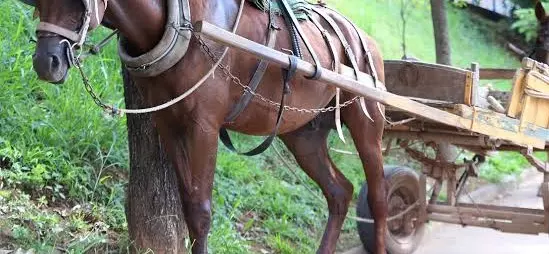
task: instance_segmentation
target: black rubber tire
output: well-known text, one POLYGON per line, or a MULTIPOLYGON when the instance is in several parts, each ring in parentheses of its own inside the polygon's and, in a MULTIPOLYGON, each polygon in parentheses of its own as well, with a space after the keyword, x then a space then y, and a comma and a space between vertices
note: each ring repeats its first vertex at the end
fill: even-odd
MULTIPOLYGON (((416 172, 409 168, 400 166, 387 166, 384 170, 386 180, 388 185, 387 199, 389 200, 391 194, 398 188, 405 188, 413 196, 413 204, 419 197, 419 178, 416 172)), ((394 235, 389 229, 386 234, 386 248, 388 254, 411 254, 418 248, 425 232, 425 224, 417 225, 413 233, 403 239, 394 235)), ((374 233, 374 224, 370 223, 357 222, 359 236, 364 247, 369 253, 373 253, 375 244, 374 233)), ((368 184, 365 182, 359 194, 357 208, 357 214, 359 217, 372 219, 373 217, 370 210, 367 197, 368 191, 368 184)))

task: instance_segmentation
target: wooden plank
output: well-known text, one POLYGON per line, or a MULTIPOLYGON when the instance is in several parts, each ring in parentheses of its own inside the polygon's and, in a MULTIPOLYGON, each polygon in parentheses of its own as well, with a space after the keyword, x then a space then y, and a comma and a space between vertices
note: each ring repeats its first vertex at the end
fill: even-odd
MULTIPOLYGON (((395 94, 375 88, 375 83, 370 75, 365 76, 362 82, 356 81, 354 75, 351 77, 333 72, 324 68, 321 67, 323 75, 319 79, 327 84, 338 87, 347 91, 364 97, 370 100, 375 101, 404 110, 410 114, 447 125, 511 141, 521 146, 531 146, 539 148, 545 147, 545 140, 540 139, 522 134, 509 131, 461 117, 457 115, 425 105, 395 94)), ((265 59, 276 65, 288 69, 290 62, 288 55, 242 37, 215 26, 204 21, 200 21, 195 24, 195 31, 201 33, 201 35, 224 45, 233 47, 245 52, 249 53, 259 58, 265 59)), ((297 59, 297 66, 298 71, 301 75, 312 76, 316 69, 311 63, 297 59)), ((342 68, 350 68, 342 66, 342 68)))
POLYGON ((454 215, 437 214, 431 213, 433 214, 428 214, 428 219, 431 221, 435 221, 455 224, 460 225, 481 227, 494 229, 499 230, 503 232, 512 233, 531 234, 536 235, 542 233, 546 233, 544 224, 518 222, 509 222, 494 220, 485 220, 481 218, 475 218, 465 215, 461 217, 454 215))
POLYGON ((534 121, 538 124, 537 125, 542 127, 549 128, 549 100, 546 100, 548 101, 542 103, 538 103, 538 110, 539 114, 536 116, 536 120, 534 121))
POLYGON ((539 73, 534 72, 530 72, 527 77, 526 80, 526 87, 533 89, 544 94, 549 95, 549 81, 546 77, 539 73))
MULTIPOLYGON (((527 97, 525 98, 523 105, 523 109, 524 115, 520 118, 525 118, 524 122, 532 123, 538 126, 545 128, 549 128, 549 99, 539 98, 535 98, 530 96, 527 94, 523 96, 527 97)), ((527 75, 526 80, 526 88, 532 89, 545 95, 549 96, 549 79, 543 75, 533 70, 527 75)))
MULTIPOLYGON (((513 132, 519 133, 523 133, 526 135, 536 137, 545 141, 549 141, 549 129, 543 128, 540 127, 528 122, 522 122, 522 120, 518 120, 513 118, 507 117, 503 114, 478 108, 472 109, 474 108, 464 105, 455 105, 455 113, 465 118, 470 119, 483 124, 493 126, 496 128, 502 129, 513 132)), ((534 114, 534 115, 528 118, 522 116, 521 119, 530 119, 535 116, 535 111, 531 110, 534 114)))
POLYGON ((517 69, 511 69, 491 68, 481 68, 480 71, 480 79, 483 80, 512 80, 517 72, 517 69))
POLYGON ((541 195, 542 194, 545 216, 545 224, 546 233, 549 233, 549 183, 547 182, 543 182, 540 188, 541 195))
POLYGON ((460 207, 474 208, 487 209, 517 213, 524 213, 538 215, 544 215, 544 211, 540 209, 527 208, 519 207, 499 206, 495 205, 483 204, 460 203, 459 203, 456 205, 460 207))
POLYGON ((436 205, 432 204, 427 207, 428 213, 439 213, 451 215, 459 216, 459 214, 464 215, 475 217, 486 217, 492 219, 504 220, 513 221, 518 221, 543 224, 545 220, 544 214, 531 213, 518 211, 505 211, 501 210, 497 207, 494 207, 491 209, 476 207, 453 206, 445 205, 436 205))
POLYGON ((466 85, 471 83, 472 80, 468 79, 468 75, 472 76, 472 72, 470 71, 449 66, 422 62, 401 60, 384 60, 386 85, 388 91, 402 96, 413 97, 419 97, 433 100, 450 101, 454 103, 469 104, 464 100, 466 96, 466 85))
POLYGON ((507 110, 507 114, 509 117, 516 118, 520 114, 522 107, 521 100, 524 93, 523 86, 523 82, 525 78, 526 74, 526 70, 520 69, 515 77, 513 81, 513 85, 511 97, 507 110))

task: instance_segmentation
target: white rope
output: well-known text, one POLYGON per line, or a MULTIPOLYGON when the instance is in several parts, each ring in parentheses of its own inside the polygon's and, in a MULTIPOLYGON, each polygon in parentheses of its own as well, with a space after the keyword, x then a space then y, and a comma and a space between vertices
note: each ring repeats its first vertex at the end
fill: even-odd
POLYGON ((179 102, 184 99, 190 95, 205 83, 205 82, 217 69, 217 68, 224 58, 228 51, 227 47, 220 58, 214 65, 206 75, 192 87, 184 93, 177 97, 163 104, 154 107, 139 109, 116 109, 122 114, 138 114, 149 113, 159 111, 169 107, 179 102))

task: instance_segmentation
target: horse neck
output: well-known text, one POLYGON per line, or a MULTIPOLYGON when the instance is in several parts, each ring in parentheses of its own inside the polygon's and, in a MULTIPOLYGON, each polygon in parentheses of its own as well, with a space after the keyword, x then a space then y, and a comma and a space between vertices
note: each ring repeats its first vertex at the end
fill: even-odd
MULTIPOLYGON (((167 17, 166 12, 167 0, 110 0, 104 17, 126 38, 129 43, 129 50, 136 55, 144 53, 150 50, 161 40, 166 24, 167 17)), ((193 20, 204 19, 208 5, 219 0, 189 0, 191 8, 191 13, 193 20)))

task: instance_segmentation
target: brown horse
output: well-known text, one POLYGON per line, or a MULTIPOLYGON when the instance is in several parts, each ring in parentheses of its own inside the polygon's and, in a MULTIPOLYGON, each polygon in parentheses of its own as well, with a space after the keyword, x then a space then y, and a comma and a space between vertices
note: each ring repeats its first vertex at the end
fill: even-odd
MULTIPOLYGON (((242 89, 232 84, 230 79, 218 74, 190 96, 172 107, 154 113, 155 124, 164 146, 177 170, 184 212, 191 239, 193 253, 207 253, 207 235, 210 228, 212 187, 218 147, 218 135, 220 128, 225 127, 231 130, 252 135, 265 135, 270 133, 275 124, 277 108, 255 99, 233 123, 227 124, 223 120, 242 94, 242 89)), ((81 31, 87 27, 84 14, 91 2, 93 6, 88 28, 93 29, 103 20, 118 30, 125 41, 124 50, 132 56, 138 56, 154 48, 161 39, 166 28, 168 0, 89 0, 37 0, 36 6, 41 21, 69 31, 81 31)), ((333 113, 312 114, 287 111, 280 126, 279 136, 293 154, 301 167, 320 187, 327 200, 329 211, 328 220, 318 253, 334 253, 338 237, 352 197, 353 186, 337 168, 329 157, 326 140, 334 121, 333 113)), ((363 113, 359 104, 355 103, 342 109, 342 121, 348 127, 361 159, 369 186, 368 196, 376 223, 376 253, 385 253, 384 237, 386 229, 387 209, 381 149, 384 119, 375 102, 366 102, 366 106, 374 121, 370 121, 363 113)), ((133 78, 149 105, 158 105, 183 93, 196 83, 211 67, 211 61, 201 49, 197 39, 193 36, 184 57, 171 68, 154 77, 142 77, 136 74, 133 78)), ((76 43, 79 38, 61 33, 37 30, 38 41, 34 61, 35 71, 42 80, 57 83, 63 82, 69 67, 67 42, 76 43)), ((288 105, 300 108, 320 108, 333 103, 336 88, 297 75, 292 81, 291 93, 287 98, 288 105)), ((189 0, 192 22, 204 20, 230 30, 235 22, 239 8, 240 0, 189 0)), ((269 15, 253 7, 246 1, 237 34, 254 41, 265 43, 269 15)), ((258 61, 255 57, 230 49, 224 61, 234 75, 243 80, 249 80, 258 61)), ((269 66, 257 92, 274 101, 281 99, 281 69, 269 66)), ((301 26, 312 43, 323 67, 328 68, 332 65, 332 57, 318 29, 310 22, 302 22, 301 26)), ((322 9, 335 20, 349 42, 358 59, 367 59, 358 35, 347 20, 331 11, 322 9)), ((283 51, 292 47, 288 30, 281 17, 275 17, 280 28, 275 49, 283 51)), ((368 39, 378 77, 384 82, 383 61, 374 40, 368 39)), ((336 53, 340 59, 346 59, 342 43, 336 43, 336 53)), ((221 52, 224 48, 212 42, 207 42, 214 52, 221 52)), ((367 61, 361 60, 358 67, 364 72, 368 72, 367 61)), ((355 95, 343 91, 342 100, 351 100, 355 95)), ((311 55, 305 54, 305 59, 311 62, 311 55)), ((334 31, 329 31, 335 39, 334 31)))

